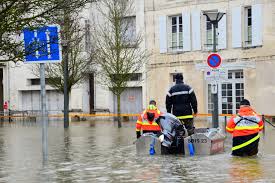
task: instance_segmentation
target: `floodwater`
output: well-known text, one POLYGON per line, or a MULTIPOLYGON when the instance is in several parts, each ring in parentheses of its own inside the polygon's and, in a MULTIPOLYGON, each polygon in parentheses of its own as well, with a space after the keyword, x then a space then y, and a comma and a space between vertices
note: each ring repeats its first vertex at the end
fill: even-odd
POLYGON ((49 127, 48 152, 47 160, 43 159, 42 146, 42 133, 41 126, 31 123, 10 124, 6 123, 0 127, 0 183, 5 183, 22 182, 26 183, 63 182, 69 183, 76 182, 94 182, 98 183, 103 182, 119 183, 126 182, 146 182, 150 183, 159 182, 186 182, 190 183, 207 182, 275 182, 275 129, 268 125, 265 134, 261 139, 260 150, 258 157, 250 158, 243 158, 231 157, 230 152, 231 139, 227 137, 226 152, 218 155, 185 157, 182 155, 175 156, 171 155, 165 156, 137 156, 134 143, 135 137, 135 123, 131 122, 123 123, 123 127, 118 129, 116 123, 110 121, 106 122, 99 121, 97 122, 87 122, 71 123, 69 130, 64 130, 62 122, 50 123, 49 127))

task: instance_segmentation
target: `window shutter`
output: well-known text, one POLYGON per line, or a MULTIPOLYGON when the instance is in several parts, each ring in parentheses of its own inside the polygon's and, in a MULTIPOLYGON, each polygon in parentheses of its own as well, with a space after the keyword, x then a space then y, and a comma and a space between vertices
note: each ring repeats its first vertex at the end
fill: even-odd
POLYGON ((200 28, 201 23, 200 19, 201 15, 201 12, 197 10, 198 11, 193 11, 192 14, 192 50, 201 50, 201 36, 200 32, 201 32, 200 28))
POLYGON ((187 12, 183 12, 182 14, 183 26, 183 51, 191 51, 191 33, 190 28, 191 30, 190 23, 190 15, 189 11, 187 14, 187 12))
POLYGON ((166 25, 167 17, 165 16, 160 16, 159 19, 159 39, 160 49, 160 53, 166 53, 167 51, 167 24, 166 25))
POLYGON ((262 36, 263 26, 262 8, 262 4, 257 4, 252 6, 252 46, 259 46, 263 44, 262 36))
MULTIPOLYGON (((221 49, 226 49, 227 47, 227 14, 224 14, 221 20, 219 21, 218 26, 218 48, 221 49)), ((224 12, 223 10, 222 12, 224 12)))
POLYGON ((232 46, 233 48, 237 48, 242 47, 242 26, 241 22, 242 16, 241 11, 241 7, 234 7, 232 10, 232 46))

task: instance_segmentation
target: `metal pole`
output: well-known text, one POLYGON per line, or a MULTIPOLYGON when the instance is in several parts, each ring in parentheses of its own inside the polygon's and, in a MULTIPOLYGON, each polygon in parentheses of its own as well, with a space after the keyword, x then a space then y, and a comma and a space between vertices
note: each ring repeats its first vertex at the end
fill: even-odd
MULTIPOLYGON (((214 106, 214 108, 212 112, 212 122, 213 128, 218 128, 219 126, 219 122, 218 105, 218 85, 217 82, 215 87, 217 87, 216 89, 216 93, 212 93, 212 98, 214 106)), ((217 22, 212 23, 213 25, 213 51, 214 53, 217 52, 216 47, 216 30, 217 22)))
POLYGON ((64 55, 64 128, 68 128, 69 126, 69 103, 68 86, 68 46, 66 41, 65 41, 63 46, 63 50, 65 54, 64 55))
POLYGON ((47 148, 48 144, 48 123, 46 115, 46 97, 45 80, 45 65, 44 63, 40 63, 40 81, 41 89, 40 93, 41 99, 41 109, 42 127, 42 146, 43 156, 43 160, 47 160, 47 156, 48 152, 47 148))
POLYGON ((263 128, 262 132, 263 130, 263 136, 265 136, 265 118, 264 114, 262 114, 263 128))
POLYGON ((227 120, 227 116, 224 116, 224 132, 226 133, 227 120))
POLYGON ((11 111, 10 113, 11 107, 10 108, 11 103, 10 100, 11 96, 10 98, 11 93, 10 89, 11 91, 10 82, 11 78, 10 77, 10 62, 8 62, 8 112, 9 118, 8 119, 10 124, 11 122, 11 111))

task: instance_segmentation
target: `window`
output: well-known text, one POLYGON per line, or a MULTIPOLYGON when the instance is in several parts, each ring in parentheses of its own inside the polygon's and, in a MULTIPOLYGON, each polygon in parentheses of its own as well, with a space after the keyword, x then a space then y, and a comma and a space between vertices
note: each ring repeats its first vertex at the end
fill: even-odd
POLYGON ((135 16, 132 16, 128 17, 124 17, 122 21, 122 37, 123 41, 127 44, 134 44, 136 40, 136 18, 135 16))
POLYGON ((240 101, 244 99, 244 83, 235 83, 235 87, 236 99, 236 105, 235 103, 236 107, 236 113, 237 113, 240 107, 240 101))
POLYGON ((37 79, 30 79, 31 86, 32 85, 40 85, 40 79, 39 78, 37 79))
MULTIPOLYGON (((208 49, 212 49, 213 45, 213 41, 214 27, 212 23, 210 21, 208 17, 206 17, 206 48, 208 49)), ((216 43, 218 46, 218 31, 216 28, 216 43)), ((218 29, 218 24, 217 27, 218 29)))
POLYGON ((182 16, 174 16, 172 17, 171 18, 171 46, 170 46, 173 51, 176 50, 182 50, 183 48, 183 29, 182 20, 182 16))
MULTIPOLYGON (((244 80, 243 70, 230 70, 232 71, 228 71, 228 81, 225 83, 220 83, 219 86, 218 94, 219 100, 218 98, 220 108, 219 113, 226 114, 234 114, 238 112, 240 105, 240 101, 244 99, 244 83, 243 78, 244 80)), ((207 104, 208 109, 208 113, 212 113, 213 109, 213 105, 211 91, 211 84, 208 84, 207 88, 208 94, 207 104)))
POLYGON ((112 81, 127 81, 125 80, 130 81, 141 81, 142 79, 142 73, 130 73, 128 74, 112 74, 112 81))
POLYGON ((142 79, 142 74, 140 73, 132 73, 129 79, 129 81, 141 81, 142 79))
POLYGON ((90 52, 91 50, 91 42, 90 27, 90 22, 89 20, 85 20, 85 50, 86 52, 90 52))
MULTIPOLYGON (((61 78, 51 78, 51 81, 49 78, 45 78, 45 84, 48 85, 51 83, 49 82, 53 82, 60 83, 61 82, 61 78)), ((32 79, 29 79, 30 83, 30 85, 40 85, 40 78, 36 78, 32 79)))
POLYGON ((252 8, 250 7, 246 7, 245 10, 245 44, 246 46, 250 46, 252 43, 252 8))
POLYGON ((225 83, 227 84, 222 84, 222 113, 225 114, 232 114, 233 112, 233 106, 232 104, 233 100, 232 83, 225 83))
POLYGON ((208 102, 207 100, 208 106, 208 113, 211 114, 213 112, 214 108, 214 104, 212 100, 211 89, 211 84, 208 84, 208 91, 207 89, 208 93, 208 102))

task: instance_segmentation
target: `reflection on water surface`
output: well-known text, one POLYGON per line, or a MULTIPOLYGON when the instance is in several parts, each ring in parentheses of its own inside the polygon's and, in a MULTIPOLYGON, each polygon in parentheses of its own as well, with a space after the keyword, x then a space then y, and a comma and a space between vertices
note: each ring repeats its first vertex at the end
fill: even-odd
POLYGON ((116 124, 112 122, 99 122, 93 122, 73 123, 68 130, 64 130, 62 122, 50 123, 49 130, 48 161, 43 161, 41 141, 41 129, 39 125, 21 124, 5 124, 0 129, 0 183, 19 182, 29 183, 34 182, 110 182, 114 183, 127 182, 234 182, 275 182, 274 166, 275 162, 275 150, 274 146, 275 136, 275 129, 267 126, 265 136, 261 138, 260 151, 259 156, 255 158, 242 158, 232 157, 230 154, 231 138, 228 138, 226 144, 226 152, 222 154, 210 156, 203 156, 185 157, 180 155, 176 156, 136 156, 135 147, 133 143, 135 139, 135 122, 124 123, 122 128, 118 129, 116 124))

